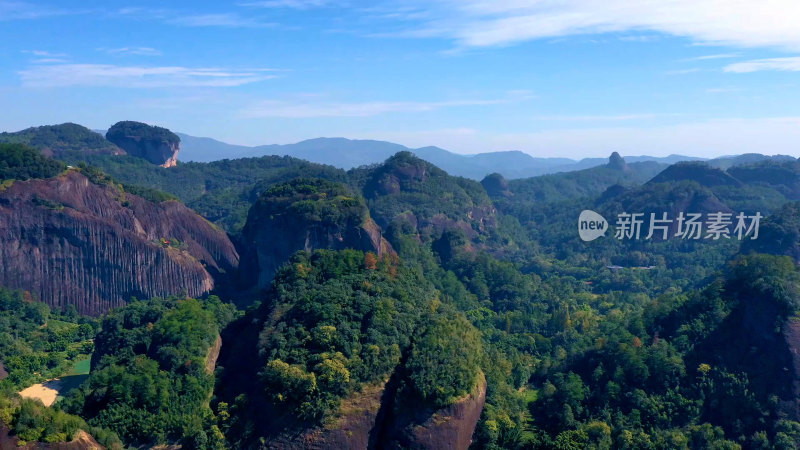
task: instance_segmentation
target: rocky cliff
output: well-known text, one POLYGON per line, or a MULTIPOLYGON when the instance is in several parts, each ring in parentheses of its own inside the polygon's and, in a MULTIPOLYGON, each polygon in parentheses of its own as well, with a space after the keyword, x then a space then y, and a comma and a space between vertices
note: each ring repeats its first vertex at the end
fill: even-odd
POLYGON ((360 449, 387 449, 466 450, 471 445, 473 433, 483 411, 487 386, 485 378, 482 374, 473 392, 450 406, 436 410, 430 408, 404 409, 400 414, 384 413, 387 391, 390 396, 397 394, 389 384, 378 384, 366 386, 361 391, 342 400, 339 414, 324 425, 296 435, 282 435, 269 443, 270 448, 285 450, 300 448, 319 450, 360 449))
POLYGON ((174 167, 177 163, 177 158, 180 147, 180 138, 167 129, 131 121, 123 121, 115 124, 107 132, 106 139, 118 146, 130 155, 143 158, 154 164, 164 167, 174 167))
POLYGON ((71 170, 57 177, 43 180, 17 181, 0 193, 0 278, 0 285, 30 291, 33 295, 56 309, 74 304, 80 313, 98 314, 123 304, 132 297, 144 298, 184 293, 191 296, 201 295, 211 290, 224 274, 238 268, 238 254, 226 234, 195 213, 176 201, 154 203, 125 192, 113 183, 100 185, 93 183, 79 171, 71 170))
POLYGON ((353 249, 372 252, 381 255, 394 252, 390 244, 383 238, 381 230, 372 219, 363 199, 351 192, 345 185, 318 179, 301 179, 274 186, 264 193, 250 210, 242 235, 241 246, 243 264, 242 281, 245 286, 263 288, 268 286, 278 268, 287 261, 292 254, 300 250, 312 251, 318 249, 353 249))

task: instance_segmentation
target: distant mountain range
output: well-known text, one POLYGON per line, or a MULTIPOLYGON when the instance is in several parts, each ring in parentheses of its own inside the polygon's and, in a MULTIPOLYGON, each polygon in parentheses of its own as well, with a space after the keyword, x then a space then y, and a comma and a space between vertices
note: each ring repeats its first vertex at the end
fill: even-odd
MULTIPOLYGON (((203 162, 272 155, 289 156, 344 169, 379 164, 401 151, 408 151, 454 175, 479 180, 492 173, 499 173, 506 179, 521 179, 550 174, 577 171, 605 165, 609 161, 605 158, 586 158, 579 160, 567 158, 547 158, 535 157, 521 151, 505 151, 463 155, 432 146, 413 149, 391 142, 372 140, 355 140, 343 138, 315 138, 292 144, 251 146, 234 145, 210 138, 193 136, 182 133, 175 133, 181 138, 179 161, 203 162)), ((125 152, 102 137, 98 137, 88 129, 76 124, 66 124, 36 127, 12 133, 0 133, 0 142, 16 142, 31 145, 57 157, 64 152, 75 151, 120 154, 125 152)), ((781 155, 769 156, 754 153, 710 159, 674 154, 664 157, 640 156, 625 156, 626 163, 655 163, 667 165, 685 161, 706 161, 713 167, 727 169, 733 166, 768 160, 783 161, 794 161, 794 157, 781 155)), ((92 130, 104 137, 106 130, 92 130)))
MULTIPOLYGON (((181 138, 181 149, 180 160, 200 162, 269 155, 287 155, 345 169, 380 163, 400 151, 411 151, 417 156, 428 161, 452 174, 478 180, 491 173, 499 173, 508 179, 524 178, 552 173, 574 171, 607 164, 607 158, 588 158, 577 160, 566 158, 545 158, 535 157, 520 151, 503 151, 467 155, 459 154, 437 147, 431 146, 414 149, 390 142, 371 140, 355 140, 343 138, 319 138, 302 141, 294 144, 279 145, 275 144, 250 147, 230 144, 213 139, 177 133, 181 138)), ((700 158, 681 155, 671 155, 666 157, 636 156, 627 156, 625 161, 632 162, 652 161, 669 164, 681 161, 704 160, 700 158)))

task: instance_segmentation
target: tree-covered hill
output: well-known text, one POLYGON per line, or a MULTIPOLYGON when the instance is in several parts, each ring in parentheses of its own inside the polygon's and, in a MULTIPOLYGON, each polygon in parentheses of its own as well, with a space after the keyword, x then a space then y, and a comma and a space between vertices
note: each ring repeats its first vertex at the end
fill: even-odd
POLYGON ((85 154, 99 154, 120 155, 126 153, 114 144, 107 140, 101 135, 83 126, 72 123, 63 123, 65 124, 33 127, 17 132, 6 132, 0 133, 0 142, 23 144, 36 148, 48 155, 58 157, 65 152, 79 152, 85 154))

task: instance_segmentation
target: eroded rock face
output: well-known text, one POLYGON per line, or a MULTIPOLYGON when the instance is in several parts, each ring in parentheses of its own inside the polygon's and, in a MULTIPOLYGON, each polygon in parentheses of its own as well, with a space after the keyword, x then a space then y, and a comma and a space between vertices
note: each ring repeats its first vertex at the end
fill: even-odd
POLYGON ((467 450, 471 444, 473 434, 485 404, 487 384, 485 377, 482 373, 480 378, 473 392, 450 406, 435 411, 419 408, 412 411, 406 410, 399 413, 394 419, 389 437, 390 441, 388 448, 421 449, 429 449, 442 450, 450 449, 467 450))
POLYGON ((395 252, 382 235, 381 229, 371 218, 363 199, 354 194, 344 185, 318 179, 297 179, 290 182, 275 186, 262 195, 250 211, 242 235, 241 249, 243 261, 247 262, 247 267, 242 274, 243 285, 247 287, 267 288, 278 268, 286 262, 293 253, 302 250, 311 251, 319 249, 341 250, 349 248, 382 255, 395 252))
POLYGON ((109 129, 106 135, 106 139, 121 148, 129 155, 145 159, 152 163, 165 167, 173 167, 177 165, 177 159, 180 148, 180 138, 170 131, 164 128, 152 126, 143 123, 130 121, 123 121, 116 124, 109 129))
POLYGON ((16 182, 0 194, 0 285, 29 291, 38 299, 58 309, 74 304, 80 313, 96 315, 122 305, 133 297, 146 298, 176 294, 199 296, 211 290, 220 279, 238 267, 238 254, 226 234, 177 201, 154 203, 111 186, 94 184, 78 171, 71 170, 53 179, 16 182))
POLYGON ((467 450, 471 444, 473 435, 484 406, 487 386, 486 379, 482 376, 474 392, 450 406, 437 410, 423 408, 402 411, 399 415, 381 415, 381 401, 385 399, 386 385, 366 385, 363 390, 344 399, 339 414, 326 426, 314 428, 299 434, 280 436, 268 444, 269 448, 285 450, 300 448, 319 450, 397 449, 454 450, 467 450))

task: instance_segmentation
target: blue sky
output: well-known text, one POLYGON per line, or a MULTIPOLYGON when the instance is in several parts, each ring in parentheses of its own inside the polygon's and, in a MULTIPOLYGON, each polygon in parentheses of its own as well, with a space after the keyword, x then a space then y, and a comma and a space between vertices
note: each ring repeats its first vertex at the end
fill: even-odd
POLYGON ((75 122, 94 128, 106 128, 120 120, 139 120, 186 133, 241 144, 289 143, 321 136, 388 140, 413 147, 435 145, 461 153, 518 149, 537 156, 603 157, 615 150, 625 155, 682 153, 707 157, 748 152, 800 155, 800 5, 794 0, 503 0, 404 0, 367 2, 323 0, 244 0, 240 2, 72 1, 0 1, 0 131, 14 131, 36 125, 75 122))

